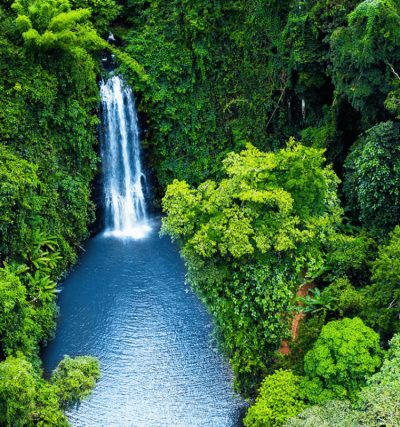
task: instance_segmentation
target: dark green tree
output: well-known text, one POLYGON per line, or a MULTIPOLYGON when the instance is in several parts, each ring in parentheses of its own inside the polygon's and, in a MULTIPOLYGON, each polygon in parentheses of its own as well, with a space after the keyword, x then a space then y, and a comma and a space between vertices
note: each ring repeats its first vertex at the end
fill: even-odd
POLYGON ((400 221, 400 143, 399 124, 389 121, 375 126, 366 133, 366 137, 359 140, 348 157, 345 164, 346 170, 346 176, 344 185, 345 193, 356 216, 374 235, 381 236, 394 228, 400 221))
POLYGON ((379 331, 386 337, 390 336, 394 333, 398 333, 400 329, 400 323, 399 319, 400 313, 400 227, 397 225, 392 234, 390 232, 390 240, 387 245, 382 245, 379 249, 379 255, 372 265, 372 285, 366 287, 363 291, 365 297, 366 305, 363 314, 367 324, 379 331))

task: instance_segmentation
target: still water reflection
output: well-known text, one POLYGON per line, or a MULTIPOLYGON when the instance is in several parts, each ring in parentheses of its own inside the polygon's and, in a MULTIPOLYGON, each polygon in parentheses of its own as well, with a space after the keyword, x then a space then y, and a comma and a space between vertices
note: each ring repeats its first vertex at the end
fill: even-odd
POLYGON ((89 240, 79 263, 64 282, 58 302, 61 310, 61 316, 55 337, 44 350, 43 358, 46 369, 52 370, 63 356, 91 355, 100 358, 102 377, 90 399, 68 415, 72 426, 103 426, 136 427, 173 426, 192 427, 196 426, 219 427, 240 425, 239 419, 244 405, 243 401, 233 398, 231 369, 210 346, 210 334, 213 328, 212 320, 194 294, 190 292, 184 280, 185 271, 177 249, 167 237, 158 237, 159 221, 155 219, 151 231, 146 238, 139 240, 121 239, 99 235, 89 240))

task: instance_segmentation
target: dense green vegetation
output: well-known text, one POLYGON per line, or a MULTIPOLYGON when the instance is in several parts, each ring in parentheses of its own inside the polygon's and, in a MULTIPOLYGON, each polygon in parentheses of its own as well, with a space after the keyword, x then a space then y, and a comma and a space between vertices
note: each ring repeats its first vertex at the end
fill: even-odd
POLYGON ((256 399, 246 418, 247 425, 272 426, 356 426, 395 425, 399 413, 400 215, 399 200, 400 168, 400 1, 396 0, 195 0, 133 0, 117 3, 113 0, 0 0, 0 311, 0 425, 67 425, 62 411, 86 397, 99 376, 95 359, 64 359, 48 383, 42 379, 37 349, 53 332, 57 310, 55 302, 56 281, 75 259, 79 243, 88 236, 88 227, 95 213, 89 190, 97 169, 96 136, 98 93, 96 79, 101 70, 99 59, 110 27, 117 38, 121 48, 110 47, 120 62, 120 68, 138 95, 139 108, 146 120, 146 159, 156 172, 156 197, 167 213, 161 231, 179 241, 191 284, 215 318, 215 336, 224 355, 231 361, 236 377, 236 388, 245 396, 256 399), (297 339, 293 341, 289 330, 294 313, 303 312, 297 339), (306 298, 295 297, 300 285, 312 282, 315 287, 306 298), (277 352, 283 339, 289 340, 290 354, 284 356, 277 352))
MULTIPOLYGON (((38 350, 40 345, 52 336, 58 311, 56 304, 56 281, 75 259, 79 243, 88 236, 88 227, 94 216, 94 207, 90 199, 90 183, 96 171, 97 156, 95 150, 98 101, 97 74, 100 70, 98 57, 103 43, 89 19, 90 12, 85 9, 77 9, 67 1, 21 1, 12 4, 8 1, 0 2, 0 281, 0 426, 38 425, 43 426, 69 425, 63 411, 76 405, 89 394, 99 377, 99 365, 97 360, 90 357, 66 358, 58 365, 49 382, 43 379, 38 350)), ((118 10, 113 2, 108 3, 118 10)))
POLYGON ((399 278, 398 265, 399 185, 400 3, 396 0, 325 0, 297 1, 251 0, 147 1, 137 0, 124 4, 120 26, 114 27, 129 54, 145 68, 148 79, 140 81, 122 65, 140 99, 139 107, 147 119, 146 145, 150 163, 156 168, 160 195, 166 215, 161 231, 179 241, 191 284, 215 318, 217 342, 234 367, 237 389, 245 396, 258 397, 246 420, 249 425, 282 425, 285 421, 277 418, 273 394, 265 391, 266 384, 274 383, 278 367, 299 377, 299 395, 306 405, 319 404, 304 411, 304 425, 319 425, 311 417, 322 417, 328 425, 359 423, 362 412, 364 425, 378 425, 383 404, 387 414, 399 414, 394 391, 389 387, 382 391, 387 398, 374 400, 370 380, 377 377, 389 340, 399 332, 399 278), (290 339, 291 316, 300 311, 304 313, 296 341, 290 339), (296 290, 309 281, 316 287, 305 297, 296 299, 296 290), (277 355, 281 340, 289 338, 290 356, 277 355))
POLYGON ((263 153, 251 146, 240 154, 230 154, 222 164, 227 177, 217 185, 209 180, 192 191, 186 183, 176 181, 168 187, 163 205, 168 217, 164 220, 161 232, 170 235, 182 245, 182 254, 187 263, 189 279, 214 314, 217 326, 223 338, 221 344, 230 358, 238 381, 248 389, 267 367, 287 328, 287 323, 284 318, 294 290, 299 286, 301 273, 306 270, 310 274, 316 273, 323 265, 322 246, 334 238, 335 230, 340 224, 340 210, 336 196, 337 178, 331 169, 322 167, 324 159, 321 151, 299 145, 291 141, 286 148, 276 153, 263 153))

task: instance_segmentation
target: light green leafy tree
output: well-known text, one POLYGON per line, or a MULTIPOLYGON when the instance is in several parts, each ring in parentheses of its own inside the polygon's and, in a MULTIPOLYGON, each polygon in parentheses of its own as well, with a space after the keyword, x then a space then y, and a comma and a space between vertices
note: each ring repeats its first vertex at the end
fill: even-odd
POLYGON ((78 81, 79 74, 83 74, 87 80, 93 80, 93 72, 95 65, 92 57, 88 52, 105 49, 109 49, 123 62, 146 80, 146 76, 141 66, 132 58, 109 44, 100 37, 89 20, 92 10, 81 8, 72 10, 70 0, 16 0, 12 7, 18 14, 16 25, 21 32, 28 50, 33 51, 48 51, 59 49, 69 54, 72 67, 78 81))
POLYGON ((21 427, 27 424, 30 420, 35 407, 36 383, 33 370, 31 364, 24 359, 10 356, 4 362, 0 363, 0 424, 9 427, 21 427))
POLYGON ((390 346, 384 362, 379 372, 374 375, 368 380, 367 385, 361 392, 358 400, 355 409, 359 411, 358 418, 361 425, 373 427, 379 427, 383 425, 391 427, 395 427, 399 424, 400 416, 400 335, 396 334, 390 342, 390 346))
POLYGON ((66 356, 52 373, 50 384, 41 378, 40 371, 36 370, 29 361, 20 354, 16 357, 10 356, 4 361, 0 363, 0 424, 9 427, 36 426, 45 427, 65 427, 69 426, 63 410, 70 409, 79 403, 84 399, 89 397, 93 388, 100 377, 98 360, 92 357, 85 356, 72 359, 66 356))
POLYGON ((181 244, 182 254, 188 266, 188 277, 194 288, 203 298, 215 318, 222 348, 230 358, 240 385, 248 387, 266 366, 287 330, 284 319, 290 300, 300 284, 300 277, 304 272, 311 277, 323 264, 322 245, 335 231, 341 220, 341 211, 336 195, 337 177, 329 167, 323 168, 324 159, 322 151, 295 144, 292 139, 286 148, 276 153, 263 153, 250 145, 240 154, 230 153, 223 163, 226 176, 219 184, 209 181, 192 190, 186 182, 175 181, 168 188, 162 204, 168 215, 163 221, 161 233, 170 235, 181 244))
POLYGON ((90 10, 90 20, 100 35, 106 35, 110 28, 110 24, 120 13, 122 9, 122 6, 117 4, 115 0, 71 0, 70 2, 74 9, 84 8, 90 10))
POLYGON ((380 427, 384 426, 395 427, 399 426, 400 412, 400 334, 394 336, 390 343, 390 348, 386 355, 385 360, 380 370, 368 379, 367 386, 362 389, 357 400, 353 405, 348 401, 328 401, 321 405, 316 405, 307 409, 296 416, 288 420, 284 427, 380 427))
POLYGON ((301 383, 300 396, 312 404, 322 404, 328 400, 343 399, 348 399, 355 401, 360 390, 366 383, 366 379, 374 374, 381 367, 383 353, 379 345, 379 335, 364 324, 360 318, 346 318, 340 321, 333 321, 324 326, 312 350, 307 353, 304 360, 304 369, 306 374, 301 383))
POLYGON ((299 397, 299 391, 300 377, 295 376, 291 371, 279 370, 273 374, 265 378, 261 385, 258 396, 254 405, 250 407, 244 420, 245 427, 277 427, 282 426, 287 419, 296 415, 304 409, 305 405, 299 397))

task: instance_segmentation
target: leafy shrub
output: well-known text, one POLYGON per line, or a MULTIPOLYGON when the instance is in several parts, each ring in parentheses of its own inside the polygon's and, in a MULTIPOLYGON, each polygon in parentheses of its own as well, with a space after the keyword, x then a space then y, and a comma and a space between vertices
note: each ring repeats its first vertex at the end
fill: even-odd
POLYGON ((53 372, 50 384, 42 379, 39 372, 19 353, 18 357, 9 356, 6 360, 0 363, 0 424, 9 427, 19 427, 35 425, 46 427, 65 427, 69 426, 63 411, 71 408, 89 396, 99 377, 99 365, 97 360, 91 357, 79 357, 72 359, 65 357, 53 372))
POLYGON ((321 427, 381 427, 381 426, 396 427, 399 425, 400 411, 400 335, 396 335, 390 342, 390 348, 380 371, 369 378, 367 382, 367 386, 362 389, 357 400, 353 406, 349 401, 327 401, 321 406, 317 405, 307 409, 295 417, 288 420, 286 427, 312 427, 316 426, 321 427))
POLYGON ((72 408, 90 395, 96 383, 100 377, 99 363, 97 359, 89 356, 83 356, 72 359, 66 355, 53 372, 51 378, 51 383, 59 389, 58 394, 60 398, 60 406, 64 409, 72 409, 72 408))
POLYGON ((35 406, 36 383, 32 366, 24 359, 10 356, 4 362, 0 363, 0 424, 8 426, 21 427, 28 423, 35 406))
POLYGON ((383 425, 393 427, 399 425, 400 415, 400 334, 396 334, 390 342, 390 347, 380 371, 374 375, 368 380, 367 385, 361 392, 355 408, 359 411, 358 418, 361 425, 376 427, 383 425))
POLYGON ((321 333, 312 350, 307 353, 304 360, 304 368, 306 376, 301 383, 300 396, 313 404, 322 404, 328 400, 341 399, 347 399, 355 400, 362 386, 366 384, 366 378, 372 376, 380 366, 384 352, 379 348, 379 335, 367 326, 358 318, 351 319, 347 318, 340 321, 332 321, 323 327, 321 333))
POLYGON ((364 308, 366 303, 364 295, 353 286, 350 282, 347 276, 343 276, 343 277, 336 279, 329 287, 331 293, 336 299, 336 307, 339 317, 354 317, 350 315, 359 314, 364 308))
POLYGON ((289 418, 294 416, 305 408, 305 404, 299 399, 299 390, 300 378, 296 376, 290 371, 278 370, 272 375, 265 378, 262 383, 254 406, 250 407, 244 420, 245 427, 276 427, 280 426, 289 418))

